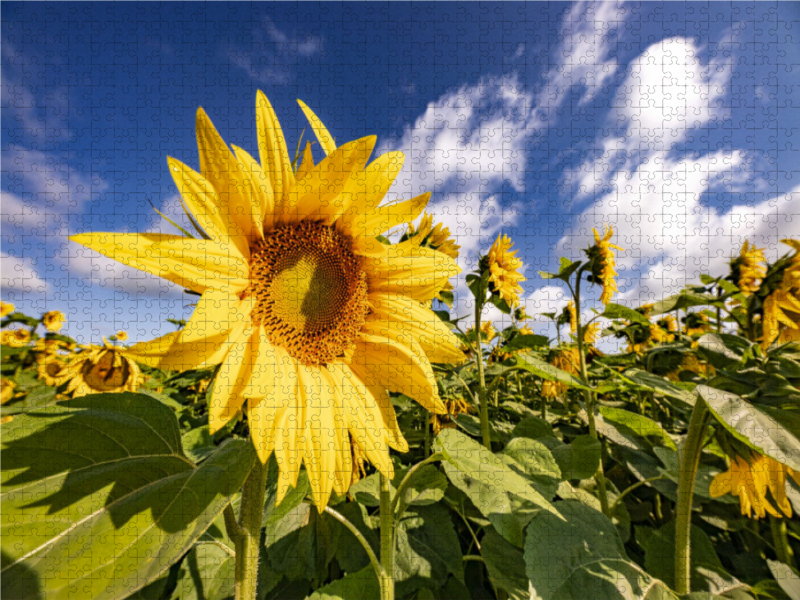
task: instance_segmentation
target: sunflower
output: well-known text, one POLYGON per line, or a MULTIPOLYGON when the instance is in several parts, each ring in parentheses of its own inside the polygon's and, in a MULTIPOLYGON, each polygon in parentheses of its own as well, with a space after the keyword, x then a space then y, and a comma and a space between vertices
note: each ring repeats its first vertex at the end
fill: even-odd
POLYGON ((4 378, 0 378, 0 405, 3 405, 10 401, 13 398, 16 385, 13 381, 4 378))
POLYGON ((390 152, 367 164, 377 138, 367 137, 336 147, 331 135, 309 108, 301 103, 326 157, 317 165, 294 174, 280 124, 267 98, 259 91, 255 105, 260 163, 239 147, 228 148, 202 109, 197 114, 200 173, 171 158, 168 165, 184 201, 204 231, 204 240, 173 235, 100 233, 77 235, 71 239, 116 260, 170 280, 202 295, 185 329, 127 350, 157 362, 162 369, 182 370, 221 363, 209 405, 209 426, 214 433, 242 411, 246 414, 253 444, 262 463, 274 452, 280 469, 279 500, 296 483, 301 464, 305 464, 317 508, 323 511, 332 490, 343 494, 350 486, 353 470, 352 440, 379 471, 393 478, 389 446, 404 452, 408 447, 399 427, 387 389, 412 397, 434 414, 447 412, 438 395, 431 362, 463 361, 454 336, 424 303, 429 302, 460 269, 448 255, 408 242, 385 246, 376 236, 418 217, 429 200, 429 193, 391 205, 378 206, 403 165, 403 153, 390 152))
POLYGON ((573 301, 569 301, 566 307, 566 313, 570 327, 570 332, 573 334, 577 334, 577 313, 575 304, 573 301))
POLYGON ((47 385, 56 386, 69 382, 65 391, 75 397, 99 393, 118 393, 126 391, 136 391, 141 381, 141 375, 139 367, 133 359, 125 353, 104 340, 104 346, 87 346, 78 354, 66 359, 53 352, 38 355, 38 374, 47 385))
POLYGON ((587 325, 584 329, 583 338, 583 342, 590 345, 596 343, 601 327, 598 323, 592 323, 587 325))
MULTIPOLYGON (((553 353, 549 361, 550 364, 559 369, 573 375, 579 375, 580 355, 577 347, 571 346, 557 349, 553 353)), ((542 396, 545 398, 556 398, 561 396, 567 391, 568 386, 561 382, 545 380, 542 385, 542 396)))
POLYGON ((114 337, 115 341, 123 342, 127 341, 128 337, 127 331, 121 330, 116 333, 114 337))
POLYGON ((614 293, 618 292, 615 278, 617 274, 615 267, 615 258, 612 249, 624 251, 622 247, 609 243, 613 233, 613 227, 606 225, 604 236, 601 238, 597 230, 593 228, 595 244, 585 251, 591 263, 592 282, 602 284, 603 289, 600 300, 603 304, 608 304, 611 300, 614 293))
POLYGON ((434 436, 438 435, 443 429, 455 429, 456 425, 455 418, 460 414, 475 412, 474 408, 464 400, 460 399, 453 399, 445 400, 445 404, 447 408, 447 413, 443 414, 435 414, 431 415, 430 420, 434 436))
POLYGON ((65 315, 60 311, 50 311, 42 315, 41 322, 48 331, 52 333, 57 333, 65 325, 65 315))
POLYGON ((511 251, 513 243, 508 236, 500 234, 490 249, 487 258, 487 263, 490 274, 489 280, 491 288, 512 308, 519 306, 519 297, 524 291, 518 283, 527 279, 519 271, 523 266, 522 260, 516 257, 517 250, 511 251))
POLYGON ((0 333, 0 344, 15 348, 21 348, 27 346, 31 339, 31 334, 29 330, 25 329, 14 329, 12 330, 6 330, 0 333))
POLYGON ((764 254, 764 249, 760 249, 745 240, 740 251, 740 256, 731 263, 732 274, 741 292, 745 294, 751 294, 757 291, 760 285, 761 281, 767 274, 766 261, 764 254))
POLYGON ((0 301, 0 318, 4 318, 11 314, 15 311, 15 306, 11 303, 0 301))
POLYGON ((519 328, 519 333, 523 335, 534 335, 534 331, 528 326, 526 325, 519 328))
POLYGON ((749 460, 736 455, 732 460, 728 471, 721 473, 715 477, 710 485, 710 495, 714 498, 727 494, 737 495, 740 500, 741 514, 750 517, 755 513, 755 519, 763 518, 768 514, 774 517, 792 517, 792 508, 786 494, 785 488, 788 475, 800 485, 800 474, 771 458, 763 455, 753 454, 749 460), (767 490, 771 495, 778 509, 774 508, 767 498, 767 490))
POLYGON ((788 258, 778 285, 769 294, 763 302, 762 333, 762 347, 765 349, 775 341, 783 343, 800 339, 800 241, 788 239, 781 240, 798 252, 788 258))
MULTIPOLYGON (((409 241, 413 244, 438 251, 454 259, 458 259, 461 246, 456 244, 450 236, 450 230, 441 224, 433 225, 432 216, 425 212, 417 229, 409 222, 407 230, 401 241, 409 241)), ((454 288, 450 281, 445 281, 443 287, 437 295, 437 299, 449 306, 452 304, 452 292, 454 288)))

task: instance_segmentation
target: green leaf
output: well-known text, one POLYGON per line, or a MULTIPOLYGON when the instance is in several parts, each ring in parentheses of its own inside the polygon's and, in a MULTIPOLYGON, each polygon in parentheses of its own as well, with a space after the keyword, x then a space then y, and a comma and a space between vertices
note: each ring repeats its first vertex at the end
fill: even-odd
POLYGON ((653 315, 658 315, 680 309, 685 309, 698 306, 705 306, 713 304, 718 300, 715 296, 708 294, 702 294, 685 291, 678 294, 671 296, 660 301, 655 304, 651 313, 653 315))
POLYGON ((126 393, 87 396, 19 417, 4 427, 2 535, 4 594, 15 598, 72 598, 77 595, 94 598, 117 598, 131 593, 157 579, 166 569, 188 551, 240 489, 256 457, 250 441, 230 439, 197 468, 182 453, 177 420, 172 410, 147 395, 126 393))
POLYGON ((557 463, 547 446, 538 441, 522 437, 512 440, 499 455, 504 458, 507 465, 530 481, 534 488, 538 491, 548 500, 552 500, 561 480, 561 472, 557 463))
POLYGON ((511 352, 519 350, 543 347, 547 347, 549 344, 549 340, 546 336, 531 334, 518 334, 502 347, 502 352, 511 352))
POLYGON ((612 522, 601 513, 579 502, 567 500, 556 504, 565 519, 561 520, 546 512, 541 512, 531 520, 527 530, 524 555, 527 575, 536 594, 531 596, 547 600, 578 598, 629 599, 642 599, 651 600, 671 598, 671 594, 662 583, 652 578, 626 558, 623 544, 612 522))
POLYGON ((614 370, 615 375, 616 375, 630 384, 640 389, 660 394, 680 401, 692 407, 695 402, 695 395, 690 392, 675 385, 666 379, 660 376, 638 369, 628 369, 621 375, 614 370))
POLYGON ((449 573, 463 582, 463 563, 459 540, 448 511, 443 505, 437 505, 411 507, 405 513, 397 527, 395 559, 397 573, 398 596, 403 596, 420 587, 438 587, 445 583, 449 573))
POLYGON ((526 478, 518 474, 504 463, 501 458, 493 454, 475 441, 456 430, 448 429, 440 433, 434 442, 434 449, 444 454, 442 465, 450 481, 468 496, 482 514, 488 518, 498 532, 510 542, 521 547, 523 540, 523 530, 530 518, 540 510, 548 511, 561 518, 552 504, 533 488, 526 478))
MULTIPOLYGON (((448 481, 445 475, 435 466, 430 463, 419 468, 412 476, 400 501, 400 506, 423 505, 434 504, 443 498, 448 485, 448 481)), ((398 471, 393 482, 394 486, 398 486, 407 472, 407 469, 398 471)))
MULTIPOLYGON (((725 570, 708 536, 699 527, 692 525, 690 537, 691 551, 691 573, 690 588, 696 592, 705 591, 714 594, 722 594, 734 589, 741 588, 742 584, 725 570)), ((675 564, 675 521, 673 520, 657 530, 651 532, 642 543, 645 553, 645 569, 653 576, 659 578, 674 588, 675 564)))
POLYGON ((373 567, 369 566, 357 572, 348 574, 343 578, 335 581, 319 589, 309 596, 307 600, 378 600, 380 596, 380 586, 373 567))
POLYGON ((540 358, 530 353, 520 355, 516 356, 516 363, 517 367, 532 373, 545 380, 561 382, 569 386, 578 388, 584 390, 592 390, 586 386, 576 377, 551 365, 540 358))
MULTIPOLYGON (((604 423, 612 425, 616 431, 628 439, 633 435, 643 437, 651 436, 660 438, 666 446, 674 450, 677 449, 675 443, 666 431, 656 422, 642 415, 618 408, 614 408, 609 406, 600 406, 598 409, 603 418, 604 423)), ((602 432, 606 435, 606 430, 602 432)))
MULTIPOLYGON (((350 487, 349 494, 354 497, 357 501, 365 506, 372 507, 376 507, 380 505, 380 473, 375 473, 367 477, 361 479, 350 487)), ((392 484, 390 484, 390 490, 393 496, 397 491, 392 484)), ((400 481, 395 479, 398 483, 400 481)))
POLYGON ((235 575, 235 549, 219 542, 197 543, 181 564, 179 572, 177 586, 172 595, 172 600, 225 600, 232 597, 234 593, 235 575))
MULTIPOLYGON (((340 528, 335 556, 341 568, 348 572, 356 572, 370 565, 369 557, 358 539, 340 521, 332 520, 332 526, 340 528)), ((360 531, 371 546, 376 556, 380 556, 380 543, 378 534, 372 527, 373 523, 364 506, 356 502, 346 502, 336 506, 335 509, 360 531)))
POLYGON ((707 333, 697 340, 698 348, 698 354, 710 364, 717 369, 736 368, 743 364, 746 357, 752 353, 753 343, 742 337, 728 334, 707 333))
POLYGON ((502 297, 496 293, 494 293, 490 296, 489 300, 501 313, 506 314, 510 314, 512 311, 512 309, 502 297))
POLYGON ((212 453, 216 448, 213 438, 207 425, 204 425, 200 427, 189 431, 182 436, 182 443, 184 450, 189 458, 196 462, 201 461, 212 453))
POLYGON ((551 425, 545 420, 535 416, 530 416, 521 420, 514 428, 512 432, 512 436, 517 437, 524 437, 532 439, 536 439, 544 437, 554 437, 553 429, 551 425))
POLYGON ((717 420, 736 438, 761 454, 766 455, 796 470, 800 470, 800 416, 792 412, 750 403, 736 395, 699 384, 697 390, 717 420))
POLYGON ((593 476, 597 471, 601 456, 601 446, 598 440, 588 435, 583 435, 575 437, 570 444, 559 444, 551 448, 552 455, 558 464, 563 479, 567 480, 578 479, 587 479, 593 476))
POLYGON ((606 305, 602 316, 609 319, 622 319, 648 326, 650 325, 650 320, 641 313, 635 310, 619 304, 611 303, 606 305))
POLYGON ((510 600, 530 600, 529 586, 523 552, 509 543, 492 528, 488 528, 481 542, 481 553, 490 579, 494 587, 505 591, 510 600))
POLYGON ((800 576, 789 566, 781 562, 767 559, 768 566, 775 579, 783 590, 791 600, 800 600, 800 576))

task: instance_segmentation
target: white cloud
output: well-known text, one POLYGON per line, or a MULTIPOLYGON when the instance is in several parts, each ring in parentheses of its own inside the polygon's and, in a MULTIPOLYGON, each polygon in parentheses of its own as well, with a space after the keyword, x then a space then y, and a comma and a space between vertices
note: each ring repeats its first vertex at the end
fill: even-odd
POLYGON ((35 267, 34 261, 30 258, 20 258, 6 254, 5 252, 0 252, 0 270, 2 277, 3 296, 6 298, 9 291, 27 294, 43 294, 48 288, 48 283, 40 277, 35 267))

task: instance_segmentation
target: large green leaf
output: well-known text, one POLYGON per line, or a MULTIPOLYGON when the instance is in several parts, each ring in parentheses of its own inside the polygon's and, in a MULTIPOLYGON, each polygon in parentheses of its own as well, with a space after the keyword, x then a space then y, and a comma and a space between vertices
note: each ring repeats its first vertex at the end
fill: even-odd
POLYGON ((241 487, 256 457, 250 442, 234 439, 220 447, 197 468, 182 452, 177 420, 172 410, 148 395, 126 393, 88 396, 19 417, 3 427, 2 570, 4 597, 15 598, 117 598, 126 596, 152 582, 191 547, 241 487))
POLYGON ((624 319, 628 321, 637 323, 648 326, 650 325, 649 319, 641 313, 633 309, 614 303, 610 303, 606 305, 602 316, 609 319, 624 319))
POLYGON ((752 354, 753 343, 742 337, 729 334, 708 333, 697 339, 698 354, 717 369, 735 368, 743 364, 746 357, 752 354))
MULTIPOLYGON (((412 475, 399 502, 399 506, 404 507, 412 505, 426 505, 433 504, 441 500, 448 486, 448 481, 445 475, 435 466, 430 463, 417 469, 412 475)), ((399 486, 409 469, 402 469, 397 472, 393 481, 394 486, 399 486)))
POLYGON ((770 570, 783 591, 787 594, 791 600, 800 600, 800 577, 794 569, 787 565, 778 561, 773 561, 768 559, 767 562, 770 570))
MULTIPOLYGON (((715 594, 722 594, 744 586, 724 569, 711 541, 702 529, 693 525, 691 529, 690 541, 691 545, 691 572, 690 589, 697 591, 705 591, 715 594)), ((675 566, 675 521, 673 520, 657 530, 652 531, 640 542, 645 551, 645 567, 650 574, 661 579, 670 586, 674 586, 675 566)), ((637 528, 637 539, 641 535, 637 528)))
POLYGON ((737 395, 699 384, 697 390, 717 420, 738 439, 755 450, 772 458, 796 470, 800 470, 800 416, 792 412, 750 403, 737 395))
POLYGON ((171 596, 172 600, 226 600, 233 597, 235 580, 235 558, 234 549, 220 542, 205 542, 196 544, 181 564, 176 588, 171 596))
POLYGON ((506 465, 501 458, 493 454, 475 441, 456 430, 449 429, 440 433, 434 442, 434 449, 444 454, 443 467, 451 482, 468 496, 482 514, 490 520, 497 531, 511 543, 521 547, 523 542, 523 530, 529 519, 541 509, 559 515, 552 504, 533 488, 529 481, 506 465))
POLYGON ((319 589, 309 596, 307 600, 378 600, 380 596, 380 590, 379 583, 373 568, 369 566, 357 572, 348 574, 343 578, 335 581, 319 589))
POLYGON ((552 500, 561 480, 561 473, 558 463, 545 444, 538 441, 522 437, 513 439, 499 455, 504 458, 507 465, 528 479, 533 486, 537 490, 548 500, 552 500))
POLYGON ((616 375, 628 383, 640 389, 660 394, 680 401, 692 407, 695 402, 695 395, 690 392, 675 385, 667 379, 649 372, 638 369, 628 369, 622 374, 612 371, 616 375))
POLYGON ((530 596, 528 579, 526 573, 526 567, 522 551, 509 543, 492 528, 488 528, 481 542, 481 553, 490 579, 494 587, 504 590, 511 600, 529 600, 530 596))
POLYGON ((567 480, 578 479, 587 479, 591 477, 597 472, 601 456, 601 446, 598 440, 588 435, 579 435, 568 444, 558 443, 549 446, 553 456, 559 466, 563 479, 567 480))
POLYGON ((463 583, 463 561, 459 541, 448 510, 440 504, 410 507, 397 525, 395 559, 397 573, 396 578, 399 596, 405 595, 420 587, 437 587, 443 585, 450 573, 463 583))
POLYGON ((536 594, 531 597, 546 600, 586 598, 653 600, 671 598, 672 594, 661 582, 652 578, 626 557, 623 543, 611 521, 601 513, 577 501, 558 502, 557 507, 566 520, 559 519, 543 511, 531 520, 527 530, 524 555, 527 575, 536 594))
MULTIPOLYGON (((616 432, 631 442, 631 436, 648 437, 653 436, 661 439, 667 447, 676 450, 675 443, 666 431, 662 428, 660 424, 645 416, 622 409, 608 406, 600 406, 598 409, 603 418, 603 422, 598 424, 598 429, 604 434, 617 441, 606 426, 611 425, 616 432)), ((635 443, 633 447, 639 447, 635 443)))

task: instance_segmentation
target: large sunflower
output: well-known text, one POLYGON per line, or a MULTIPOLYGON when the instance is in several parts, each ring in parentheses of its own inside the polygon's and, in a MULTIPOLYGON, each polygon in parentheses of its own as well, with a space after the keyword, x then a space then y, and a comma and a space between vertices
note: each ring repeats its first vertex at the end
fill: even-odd
POLYGON ((180 370, 221 363, 209 407, 211 431, 217 431, 241 411, 246 413, 252 440, 262 463, 274 452, 281 472, 280 497, 296 482, 301 464, 305 463, 317 507, 323 510, 332 489, 344 494, 352 480, 353 445, 386 476, 394 475, 388 449, 407 450, 387 390, 405 393, 435 414, 447 412, 438 395, 430 362, 462 361, 454 336, 423 303, 429 302, 460 269, 451 257, 413 242, 386 246, 375 236, 416 218, 426 206, 430 193, 391 205, 378 206, 402 167, 403 153, 390 152, 367 164, 377 138, 367 137, 336 147, 332 137, 316 116, 300 103, 327 157, 314 167, 309 152, 297 174, 293 170, 280 124, 267 98, 259 91, 255 105, 260 163, 239 147, 228 148, 202 109, 197 114, 200 173, 169 157, 168 165, 181 195, 206 236, 202 239, 156 234, 97 233, 77 235, 71 239, 116 260, 172 281, 202 295, 185 330, 130 348, 147 362, 159 355, 161 368, 180 370))

